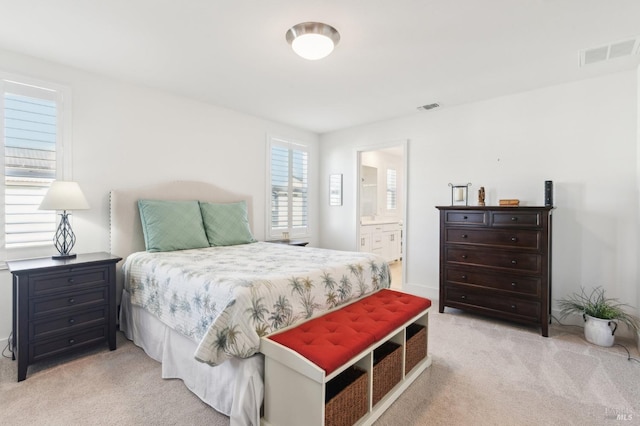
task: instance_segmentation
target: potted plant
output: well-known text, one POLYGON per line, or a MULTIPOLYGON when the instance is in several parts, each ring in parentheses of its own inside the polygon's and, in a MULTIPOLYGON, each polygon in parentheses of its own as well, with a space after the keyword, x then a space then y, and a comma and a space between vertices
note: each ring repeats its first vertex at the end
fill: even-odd
POLYGON ((585 322, 584 332, 586 340, 597 345, 604 346, 612 346, 615 338, 615 332, 619 323, 625 324, 632 332, 637 333, 640 331, 640 318, 625 311, 625 308, 631 308, 629 305, 621 303, 616 299, 607 298, 605 295, 605 290, 600 287, 596 287, 588 295, 583 288, 580 293, 576 293, 566 298, 558 300, 562 315, 561 318, 564 318, 570 314, 581 314, 585 322))

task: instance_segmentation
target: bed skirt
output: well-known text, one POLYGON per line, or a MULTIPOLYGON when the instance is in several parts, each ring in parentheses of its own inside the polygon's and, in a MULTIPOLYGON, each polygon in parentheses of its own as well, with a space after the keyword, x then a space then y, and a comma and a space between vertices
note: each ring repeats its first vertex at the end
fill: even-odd
POLYGON ((261 353, 245 359, 233 358, 217 366, 212 366, 195 360, 194 354, 197 347, 196 343, 166 326, 154 316, 138 306, 131 305, 128 292, 123 290, 120 314, 120 328, 126 337, 142 348, 150 357, 162 364, 162 378, 169 379, 178 378, 182 380, 189 390, 214 409, 230 417, 232 426, 239 425, 260 425, 260 409, 262 404, 264 391, 264 358, 261 353))

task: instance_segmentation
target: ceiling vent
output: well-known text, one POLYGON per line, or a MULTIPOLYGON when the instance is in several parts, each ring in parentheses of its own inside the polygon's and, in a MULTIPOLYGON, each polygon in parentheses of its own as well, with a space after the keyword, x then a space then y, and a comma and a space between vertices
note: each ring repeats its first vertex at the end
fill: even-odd
POLYGON ((417 107, 418 110, 423 111, 434 109, 439 107, 441 106, 437 103, 431 103, 433 104, 428 104, 417 107))
POLYGON ((636 37, 636 38, 620 41, 607 45, 586 49, 580 51, 580 66, 589 65, 595 63, 623 57, 640 53, 640 37, 636 37))

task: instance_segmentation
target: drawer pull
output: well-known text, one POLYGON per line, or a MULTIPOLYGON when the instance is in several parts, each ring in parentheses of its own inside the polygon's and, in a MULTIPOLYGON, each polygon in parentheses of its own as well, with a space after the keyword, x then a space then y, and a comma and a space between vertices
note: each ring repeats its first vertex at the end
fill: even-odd
POLYGON ((464 300, 466 300, 466 295, 461 295, 461 299, 464 300))
POLYGON ((514 310, 518 309, 517 308, 517 306, 515 305, 511 305, 511 309, 514 310))
POLYGON ((467 259, 467 255, 466 254, 461 256, 463 259, 467 259))
POLYGON ((466 220, 468 219, 468 216, 464 215, 466 216, 463 216, 463 219, 466 220))
POLYGON ((72 325, 75 323, 75 319, 74 318, 70 318, 68 321, 69 324, 72 325))
POLYGON ((511 221, 515 222, 516 220, 517 222, 518 218, 514 216, 515 217, 511 217, 511 221))
POLYGON ((467 276, 466 275, 462 275, 461 278, 461 279, 466 280, 467 278, 467 276))
POLYGON ((465 239, 469 237, 468 236, 467 234, 463 234, 462 233, 461 238, 465 239))
POLYGON ((71 284, 75 281, 74 280, 73 278, 69 278, 68 281, 69 284, 71 284))
POLYGON ((516 242, 518 241, 517 237, 511 237, 511 241, 516 242))
POLYGON ((76 344, 75 343, 75 339, 72 338, 68 340, 69 344, 70 345, 76 344))
POLYGON ((73 298, 69 298, 68 301, 69 304, 73 304, 75 303, 75 299, 73 298))
POLYGON ((517 260, 511 260, 511 264, 515 264, 513 265, 517 264, 517 260))
POLYGON ((517 283, 515 282, 511 282, 511 286, 514 287, 518 286, 517 285, 517 283))

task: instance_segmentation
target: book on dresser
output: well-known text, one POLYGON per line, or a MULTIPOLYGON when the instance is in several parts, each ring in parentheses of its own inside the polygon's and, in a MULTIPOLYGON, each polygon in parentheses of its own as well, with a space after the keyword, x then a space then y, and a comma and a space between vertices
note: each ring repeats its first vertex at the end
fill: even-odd
POLYGON ((547 337, 550 319, 551 287, 551 254, 552 236, 551 215, 552 207, 454 206, 436 206, 440 213, 440 289, 439 312, 444 312, 446 306, 499 318, 539 326, 543 336, 547 337))

